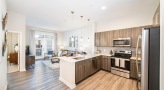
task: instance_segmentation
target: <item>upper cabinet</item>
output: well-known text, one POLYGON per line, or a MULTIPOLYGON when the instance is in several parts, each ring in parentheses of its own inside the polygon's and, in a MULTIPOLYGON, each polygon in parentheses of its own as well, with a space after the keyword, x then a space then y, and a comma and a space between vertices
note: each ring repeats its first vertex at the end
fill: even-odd
MULTIPOLYGON (((153 27, 152 25, 148 25, 146 26, 138 27, 125 29, 117 30, 102 32, 95 33, 95 46, 100 47, 112 47, 113 45, 113 39, 122 38, 131 38, 131 47, 135 48, 137 45, 138 36, 142 34, 142 28, 148 28, 153 27)), ((139 43, 139 49, 141 46, 141 39, 139 43)))
MULTIPOLYGON (((142 27, 135 27, 137 28, 132 28, 131 32, 132 30, 131 39, 131 47, 134 47, 134 49, 137 45, 138 36, 142 34, 142 27)), ((140 39, 139 46, 140 48, 141 46, 141 41, 140 39)))
POLYGON ((131 34, 132 32, 131 28, 128 29, 120 30, 120 38, 131 38, 131 34))
POLYGON ((131 29, 130 27, 129 29, 128 29, 114 30, 113 33, 113 39, 122 38, 131 38, 131 32, 132 34, 131 29))
POLYGON ((108 32, 101 32, 100 35, 100 46, 104 47, 107 46, 108 46, 108 32))
POLYGON ((114 30, 113 33, 113 39, 121 38, 120 37, 120 31, 118 30, 114 30))
POLYGON ((108 47, 114 45, 112 44, 113 38, 113 31, 109 31, 105 32, 101 32, 95 33, 95 46, 100 47, 108 47))
POLYGON ((108 38, 107 42, 108 40, 108 46, 113 46, 113 31, 109 31, 107 33, 108 35, 107 40, 108 38))
POLYGON ((99 33, 95 33, 95 46, 100 46, 100 33, 102 32, 97 32, 99 33))

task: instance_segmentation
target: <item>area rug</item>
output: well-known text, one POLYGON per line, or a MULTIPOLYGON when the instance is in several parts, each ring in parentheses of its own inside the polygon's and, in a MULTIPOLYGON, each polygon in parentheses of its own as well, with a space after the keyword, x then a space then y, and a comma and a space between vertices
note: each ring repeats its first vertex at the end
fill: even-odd
POLYGON ((60 67, 60 64, 58 63, 53 63, 52 65, 51 60, 46 60, 41 62, 43 63, 51 69, 55 69, 60 67))

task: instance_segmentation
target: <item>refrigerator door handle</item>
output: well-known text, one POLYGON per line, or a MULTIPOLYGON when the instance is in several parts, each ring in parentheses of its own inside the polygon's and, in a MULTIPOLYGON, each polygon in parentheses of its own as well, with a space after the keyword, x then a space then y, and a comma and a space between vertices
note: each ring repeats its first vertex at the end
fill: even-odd
POLYGON ((142 38, 142 36, 140 34, 138 37, 136 49, 136 61, 137 73, 138 78, 140 78, 139 70, 138 65, 138 49, 139 45, 138 47, 139 43, 139 42, 142 38))
POLYGON ((149 55, 149 29, 143 29, 142 32, 142 53, 141 68, 141 90, 148 90, 148 61, 149 57, 148 59, 149 55))

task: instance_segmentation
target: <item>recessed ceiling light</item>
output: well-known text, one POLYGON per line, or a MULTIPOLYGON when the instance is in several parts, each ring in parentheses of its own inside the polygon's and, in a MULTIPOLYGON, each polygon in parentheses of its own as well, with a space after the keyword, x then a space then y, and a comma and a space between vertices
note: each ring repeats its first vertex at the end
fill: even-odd
POLYGON ((106 9, 106 6, 102 6, 101 9, 104 10, 106 9))

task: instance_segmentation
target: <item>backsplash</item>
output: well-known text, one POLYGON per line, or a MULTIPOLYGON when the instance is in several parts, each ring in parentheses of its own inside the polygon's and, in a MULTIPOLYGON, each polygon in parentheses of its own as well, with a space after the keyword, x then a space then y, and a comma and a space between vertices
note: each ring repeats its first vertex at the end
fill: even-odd
MULTIPOLYGON (((124 50, 125 51, 132 51, 132 56, 135 56, 136 52, 136 48, 126 47, 95 47, 95 52, 97 50, 101 50, 101 53, 104 54, 110 54, 110 52, 111 50, 116 51, 124 50)), ((139 48, 138 53, 141 53, 141 48, 139 48)))

